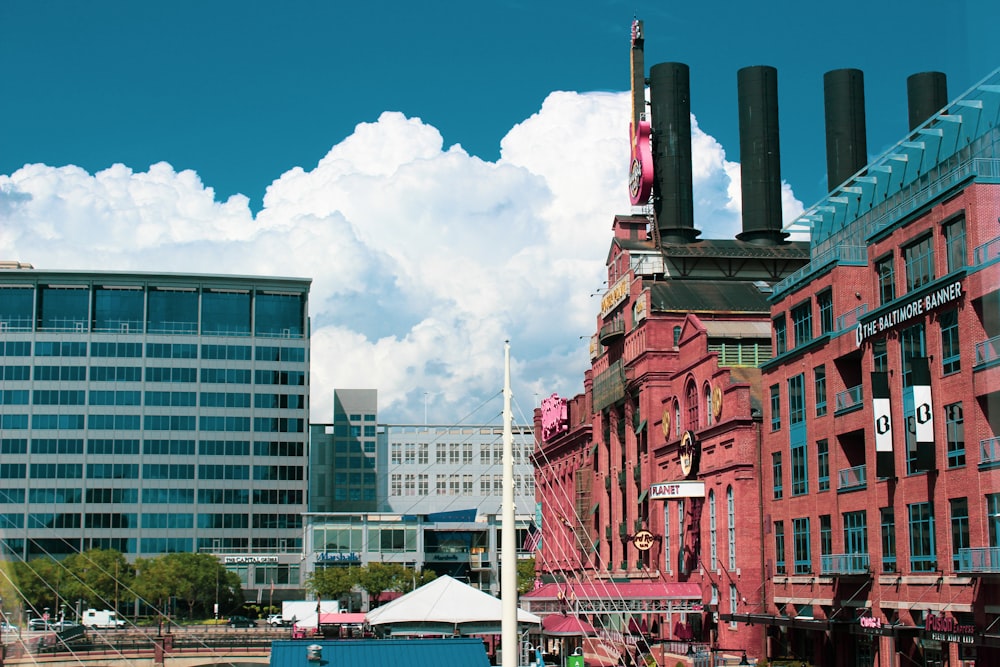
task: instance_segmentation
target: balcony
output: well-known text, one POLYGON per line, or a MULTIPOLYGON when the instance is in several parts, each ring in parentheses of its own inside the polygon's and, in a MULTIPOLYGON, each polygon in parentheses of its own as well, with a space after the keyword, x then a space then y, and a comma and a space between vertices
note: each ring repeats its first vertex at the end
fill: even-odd
POLYGON ((821 556, 821 574, 826 575, 862 575, 869 573, 869 558, 868 554, 830 554, 821 556))
POLYGON ((1000 336, 996 336, 985 341, 977 343, 975 349, 975 367, 987 366, 996 363, 1000 360, 1000 336))
POLYGON ((979 468, 984 469, 996 467, 1000 466, 1000 437, 995 436, 980 441, 980 461, 979 468))
POLYGON ((851 468, 843 469, 838 471, 838 492, 847 492, 866 488, 866 465, 862 464, 851 468))
POLYGON ((982 547, 980 548, 963 548, 959 550, 957 571, 961 573, 1000 573, 1000 547, 982 547))
POLYGON ((977 266, 982 265, 995 259, 1000 258, 1000 238, 996 238, 979 246, 974 249, 973 265, 977 266))
POLYGON ((620 318, 614 320, 607 324, 601 327, 599 334, 600 343, 606 347, 621 339, 625 333, 625 327, 624 320, 620 318))
POLYGON ((835 401, 835 415, 845 414, 862 408, 864 396, 863 393, 863 385, 858 385, 836 394, 835 401))
POLYGON ((868 304, 862 304, 854 309, 837 317, 835 321, 834 331, 838 333, 855 328, 860 318, 868 312, 868 304))

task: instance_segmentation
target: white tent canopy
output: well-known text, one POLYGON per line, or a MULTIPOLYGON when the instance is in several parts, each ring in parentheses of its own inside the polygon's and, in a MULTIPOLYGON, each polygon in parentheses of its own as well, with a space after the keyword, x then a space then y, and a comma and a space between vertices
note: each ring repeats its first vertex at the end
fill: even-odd
MULTIPOLYGON (((501 600, 446 575, 442 575, 423 586, 367 613, 366 620, 370 626, 383 626, 384 630, 396 635, 461 634, 500 634, 502 618, 502 605, 501 600)), ((517 612, 518 624, 540 624, 541 618, 519 608, 517 612)))

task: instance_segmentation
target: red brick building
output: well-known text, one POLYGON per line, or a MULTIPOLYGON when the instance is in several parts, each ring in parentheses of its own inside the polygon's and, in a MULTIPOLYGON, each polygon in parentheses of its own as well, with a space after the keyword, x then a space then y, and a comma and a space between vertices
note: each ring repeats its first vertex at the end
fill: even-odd
POLYGON ((640 214, 615 216, 607 262, 608 278, 590 347, 592 366, 585 371, 583 392, 569 400, 553 396, 536 411, 536 497, 540 505, 542 540, 535 557, 539 587, 521 600, 534 614, 577 614, 617 645, 651 645, 654 658, 692 648, 763 655, 764 627, 733 622, 718 623, 719 613, 764 609, 760 457, 762 405, 759 365, 771 358, 770 286, 807 263, 807 245, 787 242, 781 224, 780 187, 777 142, 777 93, 774 69, 763 67, 742 69, 739 76, 744 198, 754 204, 745 208, 743 230, 737 239, 701 240, 693 222, 687 67, 667 62, 650 69, 653 151, 656 161, 652 205, 640 214))
POLYGON ((773 288, 772 307, 774 358, 764 366, 765 609, 728 616, 768 628, 768 656, 807 660, 813 665, 1000 665, 1000 374, 1000 132, 997 128, 1000 75, 995 74, 916 128, 886 154, 853 174, 799 220, 812 228, 811 263, 773 288))

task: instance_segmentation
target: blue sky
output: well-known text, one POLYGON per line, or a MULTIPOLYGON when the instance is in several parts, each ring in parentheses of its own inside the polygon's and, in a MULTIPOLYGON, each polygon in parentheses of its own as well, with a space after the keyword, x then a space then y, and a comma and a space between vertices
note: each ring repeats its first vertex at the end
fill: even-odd
POLYGON ((782 0, 766 3, 565 2, 421 3, 266 2, 217 0, 160 2, 4 0, 0 5, 0 59, 5 65, 0 121, 0 255, 46 268, 112 268, 312 276, 314 418, 325 418, 333 387, 376 387, 387 419, 422 421, 426 393, 434 421, 456 421, 497 388, 503 339, 510 337, 524 411, 550 392, 578 392, 586 359, 585 340, 595 329, 596 305, 589 297, 602 278, 612 216, 629 210, 625 193, 629 24, 636 13, 646 23, 646 65, 676 60, 690 65, 696 153, 696 224, 708 237, 732 235, 739 216, 736 71, 758 63, 777 67, 786 219, 823 196, 826 188, 822 77, 830 68, 855 67, 865 71, 869 154, 879 155, 907 133, 906 76, 924 70, 944 71, 952 99, 1000 65, 1000 4, 989 0, 813 3, 782 0))

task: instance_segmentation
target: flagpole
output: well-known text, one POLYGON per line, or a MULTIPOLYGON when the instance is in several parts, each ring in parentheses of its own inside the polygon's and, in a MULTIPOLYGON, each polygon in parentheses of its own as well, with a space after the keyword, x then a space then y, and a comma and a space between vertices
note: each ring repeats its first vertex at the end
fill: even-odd
POLYGON ((503 444, 502 468, 503 472, 502 499, 501 578, 501 590, 502 614, 501 631, 502 667, 518 667, 519 663, 517 616, 517 562, 513 472, 513 448, 510 373, 510 341, 505 341, 504 375, 503 444))

